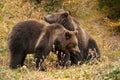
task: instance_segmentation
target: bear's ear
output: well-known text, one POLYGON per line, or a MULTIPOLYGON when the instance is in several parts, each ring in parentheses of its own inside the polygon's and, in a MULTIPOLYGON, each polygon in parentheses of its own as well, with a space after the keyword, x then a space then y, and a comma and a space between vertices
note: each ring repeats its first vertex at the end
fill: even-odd
POLYGON ((71 34, 68 30, 66 33, 65 31, 65 36, 66 40, 70 39, 72 35, 71 34))
POLYGON ((70 13, 66 12, 62 14, 62 16, 67 18, 69 14, 70 13))
POLYGON ((78 33, 78 31, 74 31, 75 35, 79 34, 78 33))

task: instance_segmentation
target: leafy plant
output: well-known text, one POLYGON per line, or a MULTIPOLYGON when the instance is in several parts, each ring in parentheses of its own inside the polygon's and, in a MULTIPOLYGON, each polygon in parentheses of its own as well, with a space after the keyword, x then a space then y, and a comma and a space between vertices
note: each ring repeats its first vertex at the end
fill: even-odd
POLYGON ((119 20, 120 18, 120 8, 119 10, 120 6, 120 3, 119 5, 120 1, 120 0, 98 0, 100 8, 104 11, 102 12, 105 12, 110 19, 119 20))

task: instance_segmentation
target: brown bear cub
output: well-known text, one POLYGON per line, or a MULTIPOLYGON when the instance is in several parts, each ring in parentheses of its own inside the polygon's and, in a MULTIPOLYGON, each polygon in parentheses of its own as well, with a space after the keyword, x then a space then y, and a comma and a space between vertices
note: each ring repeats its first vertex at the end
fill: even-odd
MULTIPOLYGON (((62 25, 67 29, 71 31, 73 31, 77 30, 78 32, 77 38, 78 40, 78 44, 80 51, 80 53, 79 54, 75 54, 71 53, 70 55, 70 59, 73 65, 74 64, 78 64, 78 62, 82 62, 90 60, 97 59, 99 62, 100 58, 100 51, 97 45, 95 40, 90 37, 88 33, 81 28, 79 23, 75 18, 70 15, 69 14, 68 12, 63 10, 63 9, 59 10, 58 12, 49 14, 44 17, 45 21, 51 24, 52 23, 58 23, 62 25)), ((61 53, 61 51, 59 51, 59 56, 61 53)), ((60 45, 56 46, 57 47, 60 45)))
POLYGON ((70 54, 67 54, 71 52, 75 53, 80 51, 78 47, 78 42, 76 37, 77 33, 74 31, 69 31, 65 29, 62 25, 55 23, 56 24, 51 24, 47 26, 45 26, 42 24, 36 21, 30 20, 27 21, 25 21, 17 23, 13 28, 8 38, 8 45, 10 52, 11 56, 10 64, 10 68, 14 69, 16 68, 24 65, 24 61, 27 54, 30 53, 35 53, 36 64, 36 68, 40 70, 45 70, 43 66, 42 65, 43 62, 46 57, 50 52, 52 50, 53 46, 56 41, 60 43, 59 46, 60 46, 59 50, 64 51, 62 52, 66 53, 64 60, 64 65, 68 65, 67 64, 70 58, 70 54))

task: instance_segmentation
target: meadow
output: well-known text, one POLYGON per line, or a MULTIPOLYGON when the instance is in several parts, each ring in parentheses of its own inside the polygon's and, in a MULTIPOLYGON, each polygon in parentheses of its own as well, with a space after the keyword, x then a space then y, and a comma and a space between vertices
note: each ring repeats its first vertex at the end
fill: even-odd
POLYGON ((20 21, 31 20, 35 20, 43 23, 47 25, 49 25, 44 21, 43 17, 47 14, 51 12, 54 12, 55 12, 56 8, 52 8, 55 10, 51 11, 51 7, 45 7, 45 0, 42 1, 41 4, 34 2, 36 0, 1 0, 0 3, 0 80, 120 80, 120 32, 117 31, 116 27, 111 27, 105 23, 105 21, 106 15, 102 13, 99 9, 97 4, 97 0, 80 0, 78 4, 78 0, 66 0, 62 2, 61 6, 67 10, 71 10, 72 16, 75 16, 80 23, 82 28, 86 30, 96 41, 100 49, 101 53, 101 60, 102 61, 97 64, 92 64, 91 62, 85 63, 81 65, 70 66, 69 68, 57 68, 55 67, 56 63, 56 55, 51 52, 50 54, 45 61, 45 65, 47 66, 47 71, 45 72, 37 71, 35 68, 35 63, 32 54, 28 55, 25 62, 25 66, 21 68, 14 70, 9 69, 9 62, 10 56, 7 44, 7 38, 12 28, 16 23, 20 21), (71 5, 77 5, 75 6, 70 7, 72 6, 71 5))

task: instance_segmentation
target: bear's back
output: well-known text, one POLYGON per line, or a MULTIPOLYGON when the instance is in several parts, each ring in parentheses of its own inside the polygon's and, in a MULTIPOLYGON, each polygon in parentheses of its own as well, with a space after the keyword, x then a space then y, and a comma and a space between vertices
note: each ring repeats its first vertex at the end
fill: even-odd
POLYGON ((28 36, 35 37, 35 35, 39 35, 42 30, 43 30, 44 26, 43 24, 33 20, 30 20, 26 21, 20 22, 15 25, 12 30, 12 34, 15 35, 13 33, 19 34, 17 35, 20 36, 18 35, 22 36, 25 36, 25 34, 27 38, 28 36), (32 35, 33 35, 34 36, 32 36, 32 35))
POLYGON ((34 47, 37 40, 42 32, 44 28, 44 25, 43 24, 33 20, 29 20, 27 21, 23 21, 16 24, 13 28, 8 38, 8 42, 9 46, 14 46, 14 44, 16 44, 24 46, 28 49, 25 50, 28 50, 30 52, 34 50, 33 47, 34 47))

